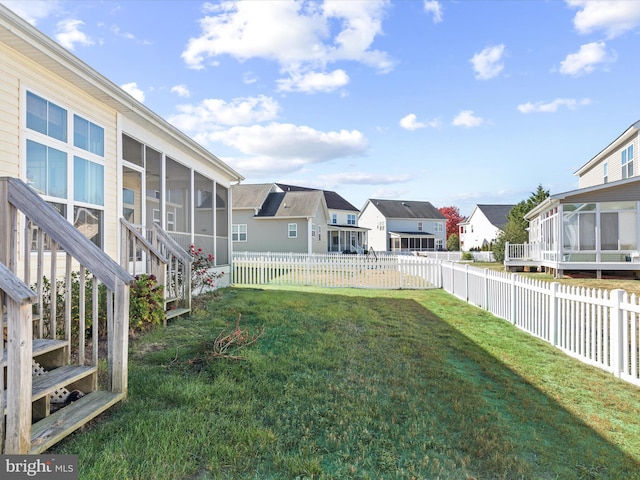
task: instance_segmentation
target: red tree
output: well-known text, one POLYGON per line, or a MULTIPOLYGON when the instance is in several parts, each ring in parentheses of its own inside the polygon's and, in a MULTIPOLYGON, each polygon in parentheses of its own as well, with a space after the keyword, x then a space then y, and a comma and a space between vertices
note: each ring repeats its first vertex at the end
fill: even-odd
POLYGON ((442 207, 438 209, 447 219, 446 224, 446 238, 448 239, 451 234, 455 234, 458 235, 458 224, 464 220, 464 218, 460 213, 458 207, 452 206, 448 206, 446 207, 442 207))

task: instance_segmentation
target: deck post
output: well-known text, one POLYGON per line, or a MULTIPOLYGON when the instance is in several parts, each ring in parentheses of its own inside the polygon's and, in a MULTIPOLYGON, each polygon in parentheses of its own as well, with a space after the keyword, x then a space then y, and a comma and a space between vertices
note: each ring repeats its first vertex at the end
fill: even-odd
POLYGON ((10 299, 7 303, 7 309, 9 340, 7 347, 7 396, 6 435, 5 454, 27 454, 31 447, 32 397, 32 370, 31 366, 32 352, 32 320, 30 303, 20 305, 10 299))
POLYGON ((111 377, 111 391, 119 393, 127 393, 128 345, 129 315, 129 285, 117 278, 114 294, 112 331, 108 337, 113 339, 112 344, 111 367, 110 371, 111 377))

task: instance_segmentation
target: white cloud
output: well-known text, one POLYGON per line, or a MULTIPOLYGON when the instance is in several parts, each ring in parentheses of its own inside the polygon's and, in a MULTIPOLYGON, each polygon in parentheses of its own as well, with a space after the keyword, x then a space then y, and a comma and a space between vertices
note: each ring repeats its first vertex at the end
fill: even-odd
POLYGON ((403 198, 410 191, 406 189, 396 189, 382 188, 373 192, 373 194, 368 198, 387 199, 392 199, 396 200, 399 198, 403 198))
MULTIPOLYGON (((182 54, 182 58, 190 68, 203 69, 206 62, 212 62, 219 56, 228 55, 242 61, 252 58, 261 58, 277 62, 284 74, 288 76, 284 81, 285 87, 292 91, 308 91, 309 86, 294 87, 295 80, 310 80, 309 72, 324 71, 328 64, 340 61, 353 61, 368 65, 383 73, 393 70, 393 62, 386 53, 371 48, 375 38, 382 33, 382 19, 390 2, 385 0, 358 2, 327 2, 320 4, 313 2, 246 2, 232 1, 205 5, 206 16, 200 20, 201 35, 190 39, 182 54)), ((340 77, 329 77, 324 80, 343 82, 347 78, 345 74, 340 77)))
POLYGON ((476 127, 481 125, 486 122, 483 118, 474 116, 474 112, 470 110, 466 110, 461 112, 452 120, 452 125, 457 126, 468 127, 466 128, 476 127))
POLYGON ((209 132, 193 138, 207 146, 218 142, 235 149, 246 156, 242 158, 223 158, 246 177, 254 175, 279 173, 299 170, 310 164, 322 163, 340 158, 364 155, 368 149, 367 141, 362 133, 355 130, 349 131, 345 130, 324 132, 305 126, 274 123, 265 126, 257 125, 246 127, 239 126, 223 131, 209 132))
POLYGON ((472 63, 475 74, 475 78, 482 80, 494 78, 504 69, 504 64, 502 63, 505 47, 503 44, 487 47, 480 52, 475 54, 470 61, 472 63))
POLYGON ((640 2, 629 0, 624 1, 616 0, 567 0, 568 5, 579 9, 574 18, 574 26, 579 33, 586 34, 601 30, 610 38, 618 36, 640 25, 640 2))
POLYGON ((55 35, 56 40, 64 47, 70 50, 74 50, 75 45, 78 44, 82 46, 90 46, 94 44, 94 41, 79 29, 85 24, 81 20, 73 19, 66 19, 58 22, 56 28, 57 33, 55 35))
POLYGON ((220 142, 235 148, 243 153, 253 155, 268 155, 285 160, 298 159, 304 159, 306 163, 318 163, 338 158, 360 155, 366 151, 367 142, 363 134, 356 130, 349 131, 345 130, 324 132, 316 130, 310 127, 279 123, 273 123, 265 126, 259 125, 234 127, 226 131, 212 132, 207 136, 209 140, 220 142))
POLYGON ((25 20, 33 25, 36 25, 38 20, 46 17, 60 9, 60 2, 57 0, 33 0, 29 1, 19 0, 4 0, 0 2, 25 20))
POLYGON ((578 107, 587 106, 591 103, 590 99, 586 98, 579 100, 567 98, 559 98, 547 103, 539 102, 533 104, 529 102, 517 106, 518 110, 522 113, 532 113, 536 112, 551 113, 556 112, 561 107, 565 107, 570 110, 576 110, 578 107))
POLYGON ((171 88, 171 92, 176 94, 181 97, 187 98, 190 96, 190 92, 186 85, 182 84, 175 86, 171 88))
POLYGON ((122 32, 119 27, 115 25, 111 27, 111 30, 114 35, 122 37, 130 40, 134 40, 136 39, 134 35, 128 32, 122 32))
POLYGON ((598 64, 609 63, 615 60, 613 55, 609 56, 607 55, 605 42, 592 42, 581 46, 578 52, 569 54, 561 63, 560 68, 560 74, 578 76, 593 72, 598 64))
POLYGON ((254 72, 245 72, 243 75, 243 83, 248 85, 251 84, 255 83, 257 80, 257 79, 253 73, 254 72))
POLYGON ((438 0, 424 0, 423 6, 425 11, 429 13, 433 14, 433 22, 438 23, 442 21, 442 6, 438 0))
POLYGON ((329 73, 311 72, 304 74, 293 73, 290 78, 277 80, 279 91, 312 93, 320 91, 323 92, 330 92, 345 86, 349 81, 349 77, 344 70, 339 69, 329 73))
POLYGON ((399 123, 401 127, 407 130, 412 131, 423 128, 430 127, 434 128, 440 126, 440 121, 436 119, 426 123, 417 121, 417 117, 415 114, 411 113, 402 118, 399 123))
POLYGON ((178 114, 169 117, 167 120, 183 131, 196 135, 205 134, 212 130, 219 130, 223 127, 252 124, 252 123, 269 121, 276 118, 280 107, 277 101, 270 97, 259 96, 257 97, 248 97, 236 98, 229 102, 219 99, 205 99, 199 104, 189 104, 177 106, 178 114))
POLYGON ((391 175, 375 174, 364 172, 347 172, 343 173, 339 173, 322 175, 318 176, 322 180, 334 185, 348 184, 371 185, 383 185, 407 182, 413 178, 413 175, 407 174, 398 175, 398 174, 391 175))
POLYGON ((142 103, 143 103, 145 99, 145 95, 143 91, 139 89, 136 82, 133 82, 121 85, 121 88, 132 96, 137 100, 142 103))

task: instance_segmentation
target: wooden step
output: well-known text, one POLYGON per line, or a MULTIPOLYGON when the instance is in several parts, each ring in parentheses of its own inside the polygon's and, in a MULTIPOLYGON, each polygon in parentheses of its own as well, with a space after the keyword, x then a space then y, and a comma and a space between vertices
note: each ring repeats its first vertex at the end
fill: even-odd
POLYGON ((40 454, 94 418, 125 398, 126 394, 101 391, 93 391, 83 397, 34 424, 31 433, 31 447, 30 454, 40 454))
MULTIPOLYGON (((89 376, 97 372, 97 367, 93 366, 82 366, 66 365, 52 370, 40 376, 33 377, 32 382, 32 402, 44 397, 56 391, 61 387, 66 386, 84 379, 89 376)), ((6 390, 3 392, 5 409, 6 415, 6 398, 7 394, 6 390)))
POLYGON ((175 308, 177 309, 173 309, 165 311, 165 318, 166 320, 179 316, 186 314, 190 312, 190 309, 186 308, 175 308))
MULTIPOLYGON (((65 348, 67 346, 67 342, 63 340, 37 339, 33 339, 33 350, 32 357, 34 358, 44 354, 52 352, 56 350, 65 348)), ((6 366, 7 358, 7 350, 5 349, 3 353, 3 357, 0 361, 0 368, 6 366)))

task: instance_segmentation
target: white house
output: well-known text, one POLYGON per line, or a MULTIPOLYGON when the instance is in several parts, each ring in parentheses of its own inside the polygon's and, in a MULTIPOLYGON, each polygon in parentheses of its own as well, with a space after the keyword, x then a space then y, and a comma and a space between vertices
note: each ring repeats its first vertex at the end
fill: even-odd
POLYGON ((460 249, 464 251, 469 251, 473 249, 484 250, 488 250, 503 230, 507 222, 507 215, 514 205, 494 204, 478 204, 467 218, 459 224, 459 229, 460 249))
POLYGON ((431 203, 423 201, 368 199, 361 210, 359 218, 359 225, 369 229, 368 241, 370 247, 377 251, 404 252, 444 250, 446 243, 446 217, 437 210, 431 203))

